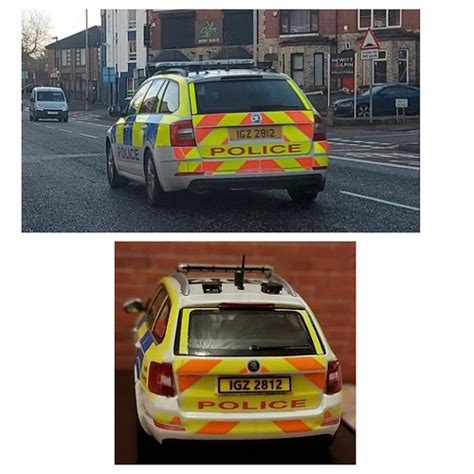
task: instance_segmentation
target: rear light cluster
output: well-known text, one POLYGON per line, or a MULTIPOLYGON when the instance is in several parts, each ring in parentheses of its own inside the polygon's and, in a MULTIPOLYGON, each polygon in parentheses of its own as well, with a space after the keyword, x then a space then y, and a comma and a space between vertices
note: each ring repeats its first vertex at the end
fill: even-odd
POLYGON ((342 375, 340 363, 337 361, 332 361, 328 363, 328 367, 326 383, 326 394, 334 394, 342 390, 342 375))
POLYGON ((175 397, 175 390, 173 378, 172 364, 151 362, 150 364, 148 376, 148 390, 155 394, 167 397, 175 397))
POLYGON ((314 126, 313 141, 319 141, 326 140, 326 128, 321 116, 318 114, 314 114, 314 126))
POLYGON ((171 146, 196 146, 192 121, 190 120, 185 120, 172 123, 170 127, 170 138, 171 146))

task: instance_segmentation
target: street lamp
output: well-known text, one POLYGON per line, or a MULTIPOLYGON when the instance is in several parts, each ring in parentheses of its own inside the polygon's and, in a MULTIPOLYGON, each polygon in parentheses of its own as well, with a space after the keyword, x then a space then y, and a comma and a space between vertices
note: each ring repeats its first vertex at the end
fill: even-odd
POLYGON ((57 81, 56 85, 58 85, 59 81, 59 76, 58 78, 59 72, 59 68, 57 64, 57 50, 58 40, 59 38, 57 36, 53 36, 52 39, 55 40, 54 53, 54 67, 56 71, 56 81, 57 81))

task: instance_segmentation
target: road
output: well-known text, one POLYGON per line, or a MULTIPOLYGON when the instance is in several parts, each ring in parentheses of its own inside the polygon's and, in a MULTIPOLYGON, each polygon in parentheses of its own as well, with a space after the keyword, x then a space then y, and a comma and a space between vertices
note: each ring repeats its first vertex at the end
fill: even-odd
POLYGON ((152 438, 145 434, 137 425, 134 385, 132 371, 117 370, 115 374, 115 464, 122 464, 356 464, 356 433, 347 425, 342 422, 332 446, 328 449, 317 446, 313 439, 289 439, 265 441, 261 440, 255 441, 222 442, 204 441, 196 442, 184 441, 161 446, 152 438))
POLYGON ((285 191, 225 192, 197 195, 184 192, 175 194, 165 207, 155 210, 147 204, 143 186, 132 184, 125 189, 111 190, 107 182, 104 151, 104 138, 108 125, 100 121, 94 121, 79 113, 66 124, 51 121, 29 122, 27 112, 22 113, 22 228, 24 232, 285 232, 419 232, 419 153, 400 151, 399 145, 419 141, 419 130, 413 126, 382 128, 341 127, 329 129, 328 135, 331 145, 331 160, 326 189, 311 206, 301 207, 292 202, 285 191))

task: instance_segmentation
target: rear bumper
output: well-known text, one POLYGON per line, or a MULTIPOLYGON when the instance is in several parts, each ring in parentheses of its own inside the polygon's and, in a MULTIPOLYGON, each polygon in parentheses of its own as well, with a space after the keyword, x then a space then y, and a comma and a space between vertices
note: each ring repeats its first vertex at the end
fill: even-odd
POLYGON ((151 396, 143 390, 139 380, 136 384, 136 396, 138 416, 144 429, 160 443, 167 439, 184 440, 243 440, 296 438, 320 436, 334 436, 340 425, 342 406, 342 391, 334 395, 323 395, 321 404, 317 409, 280 412, 240 413, 190 413, 181 411, 178 405, 177 398, 168 399, 157 396, 151 396))
POLYGON ((189 184, 187 189, 194 192, 229 189, 234 190, 251 190, 274 189, 285 189, 297 186, 306 187, 320 191, 324 190, 325 184, 325 171, 321 170, 316 173, 290 174, 286 173, 279 176, 250 176, 234 178, 230 177, 208 178, 197 178, 192 180, 189 184))

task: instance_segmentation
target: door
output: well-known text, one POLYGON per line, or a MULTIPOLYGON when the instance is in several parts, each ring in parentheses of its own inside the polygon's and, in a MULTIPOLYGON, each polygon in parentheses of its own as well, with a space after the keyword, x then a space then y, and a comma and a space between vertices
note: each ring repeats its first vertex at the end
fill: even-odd
POLYGON ((131 174, 136 175, 139 168, 142 163, 143 148, 141 139, 142 135, 141 124, 134 127, 135 122, 144 98, 152 82, 146 82, 137 92, 131 101, 127 109, 127 115, 119 120, 115 126, 116 143, 114 153, 116 160, 117 170, 131 174))
POLYGON ((271 412, 275 413, 318 408, 325 389, 327 362, 323 347, 307 313, 303 310, 250 308, 237 305, 233 308, 202 308, 184 309, 180 315, 173 368, 177 381, 180 408, 184 411, 202 414, 209 412, 224 414, 231 413, 254 413, 271 412))

